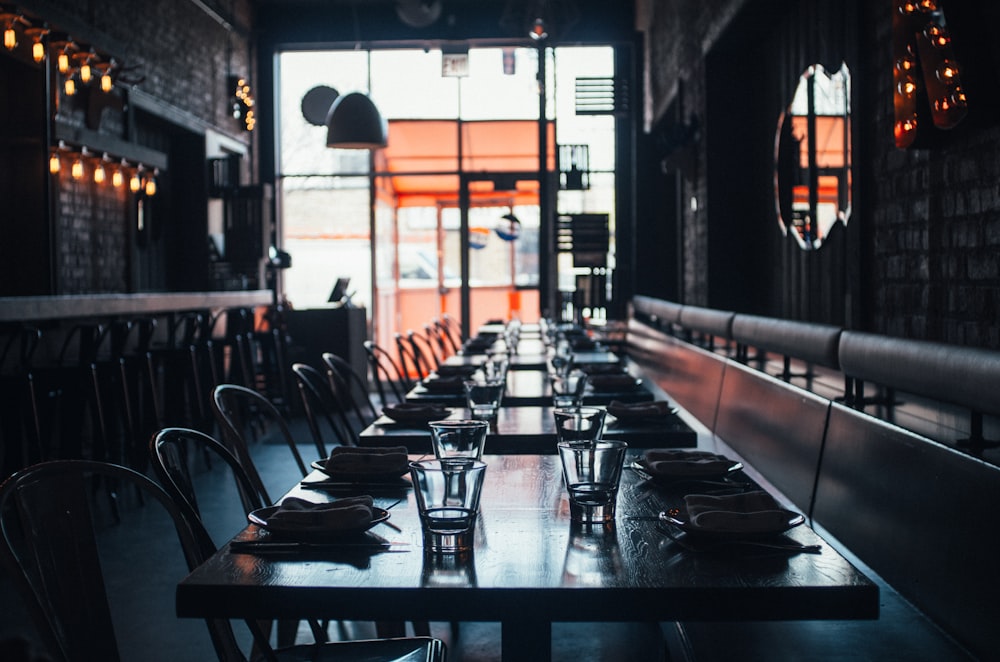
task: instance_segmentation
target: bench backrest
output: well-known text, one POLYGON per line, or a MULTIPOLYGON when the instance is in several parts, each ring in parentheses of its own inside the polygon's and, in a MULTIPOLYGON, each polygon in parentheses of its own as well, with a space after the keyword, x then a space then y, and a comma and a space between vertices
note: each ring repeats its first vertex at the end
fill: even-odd
POLYGON ((811 510, 815 480, 819 466, 829 407, 829 400, 738 363, 731 361, 725 371, 714 433, 739 454, 807 516, 811 510))
POLYGON ((1000 414, 1000 352, 933 342, 889 337, 877 334, 851 331, 843 331, 839 345, 839 358, 842 371, 848 376, 906 392, 960 405, 984 414, 1000 414))
POLYGON ((743 314, 736 314, 732 323, 732 337, 737 343, 799 359, 807 363, 838 370, 840 367, 838 353, 841 327, 830 325, 743 314))
POLYGON ((993 509, 1000 503, 1000 468, 836 403, 832 404, 813 506, 813 520, 846 546, 902 594, 976 655, 990 659, 1000 650, 1000 566, 996 557, 1000 546, 1000 518, 993 509))
POLYGON ((719 398, 726 362, 724 358, 668 335, 632 318, 628 323, 627 342, 627 351, 630 358, 643 368, 644 373, 648 376, 678 404, 689 412, 708 428, 712 429, 719 404, 719 398))
POLYGON ((721 341, 722 345, 727 346, 732 337, 732 324, 735 313, 726 311, 687 305, 681 307, 679 322, 682 328, 687 332, 710 340, 709 346, 714 348, 714 341, 721 341))
POLYGON ((672 334, 680 322, 680 316, 682 305, 674 302, 641 295, 637 295, 632 298, 633 313, 635 317, 653 327, 672 334))

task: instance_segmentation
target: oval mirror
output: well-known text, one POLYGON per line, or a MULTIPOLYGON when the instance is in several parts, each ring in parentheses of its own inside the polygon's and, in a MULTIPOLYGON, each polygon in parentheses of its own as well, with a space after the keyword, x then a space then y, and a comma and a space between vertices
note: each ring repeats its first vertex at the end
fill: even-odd
POLYGON ((834 223, 847 223, 851 213, 850 77, 846 64, 832 74, 817 64, 808 68, 800 78, 792 101, 780 116, 775 145, 775 201, 779 223, 784 234, 791 234, 802 249, 819 249, 834 223))

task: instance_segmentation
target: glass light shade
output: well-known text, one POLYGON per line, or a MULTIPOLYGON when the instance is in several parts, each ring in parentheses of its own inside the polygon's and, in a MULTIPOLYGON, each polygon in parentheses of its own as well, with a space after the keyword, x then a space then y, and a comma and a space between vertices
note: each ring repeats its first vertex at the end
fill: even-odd
POLYGON ((338 97, 331 106, 326 119, 328 147, 351 149, 375 149, 387 146, 388 134, 387 124, 372 101, 362 93, 354 92, 338 97))

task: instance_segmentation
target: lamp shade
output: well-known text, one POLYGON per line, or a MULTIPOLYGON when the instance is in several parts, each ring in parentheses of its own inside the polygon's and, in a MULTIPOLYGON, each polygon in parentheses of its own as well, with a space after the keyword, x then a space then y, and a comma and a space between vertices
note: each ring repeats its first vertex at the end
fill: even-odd
POLYGON ((375 149, 387 146, 387 124, 372 101, 366 95, 356 92, 352 92, 336 98, 327 115, 327 147, 354 149, 375 149))

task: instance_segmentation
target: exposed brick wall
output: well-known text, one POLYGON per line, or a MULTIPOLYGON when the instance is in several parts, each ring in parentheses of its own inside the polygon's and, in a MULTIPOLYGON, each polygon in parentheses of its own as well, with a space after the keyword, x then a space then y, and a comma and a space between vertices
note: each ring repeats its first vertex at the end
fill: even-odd
MULTIPOLYGON (((165 117, 179 117, 197 131, 209 128, 247 142, 230 113, 226 74, 253 76, 253 55, 248 35, 252 33, 252 8, 250 0, 221 3, 214 0, 204 1, 237 29, 229 30, 196 3, 186 0, 155 2, 128 0, 25 0, 18 4, 31 14, 47 19, 54 29, 66 30, 73 37, 122 62, 130 79, 145 78, 133 88, 155 99, 165 117)), ((66 168, 53 179, 55 294, 116 293, 132 291, 130 260, 137 254, 128 224, 135 214, 132 197, 126 190, 93 183, 89 175, 81 181, 72 180, 66 168)), ((98 132, 164 152, 167 136, 130 135, 122 107, 104 110, 98 132)), ((75 127, 87 127, 85 95, 69 100, 62 96, 57 110, 60 123, 75 127)), ((169 191, 170 171, 160 173, 162 191, 169 191)))

